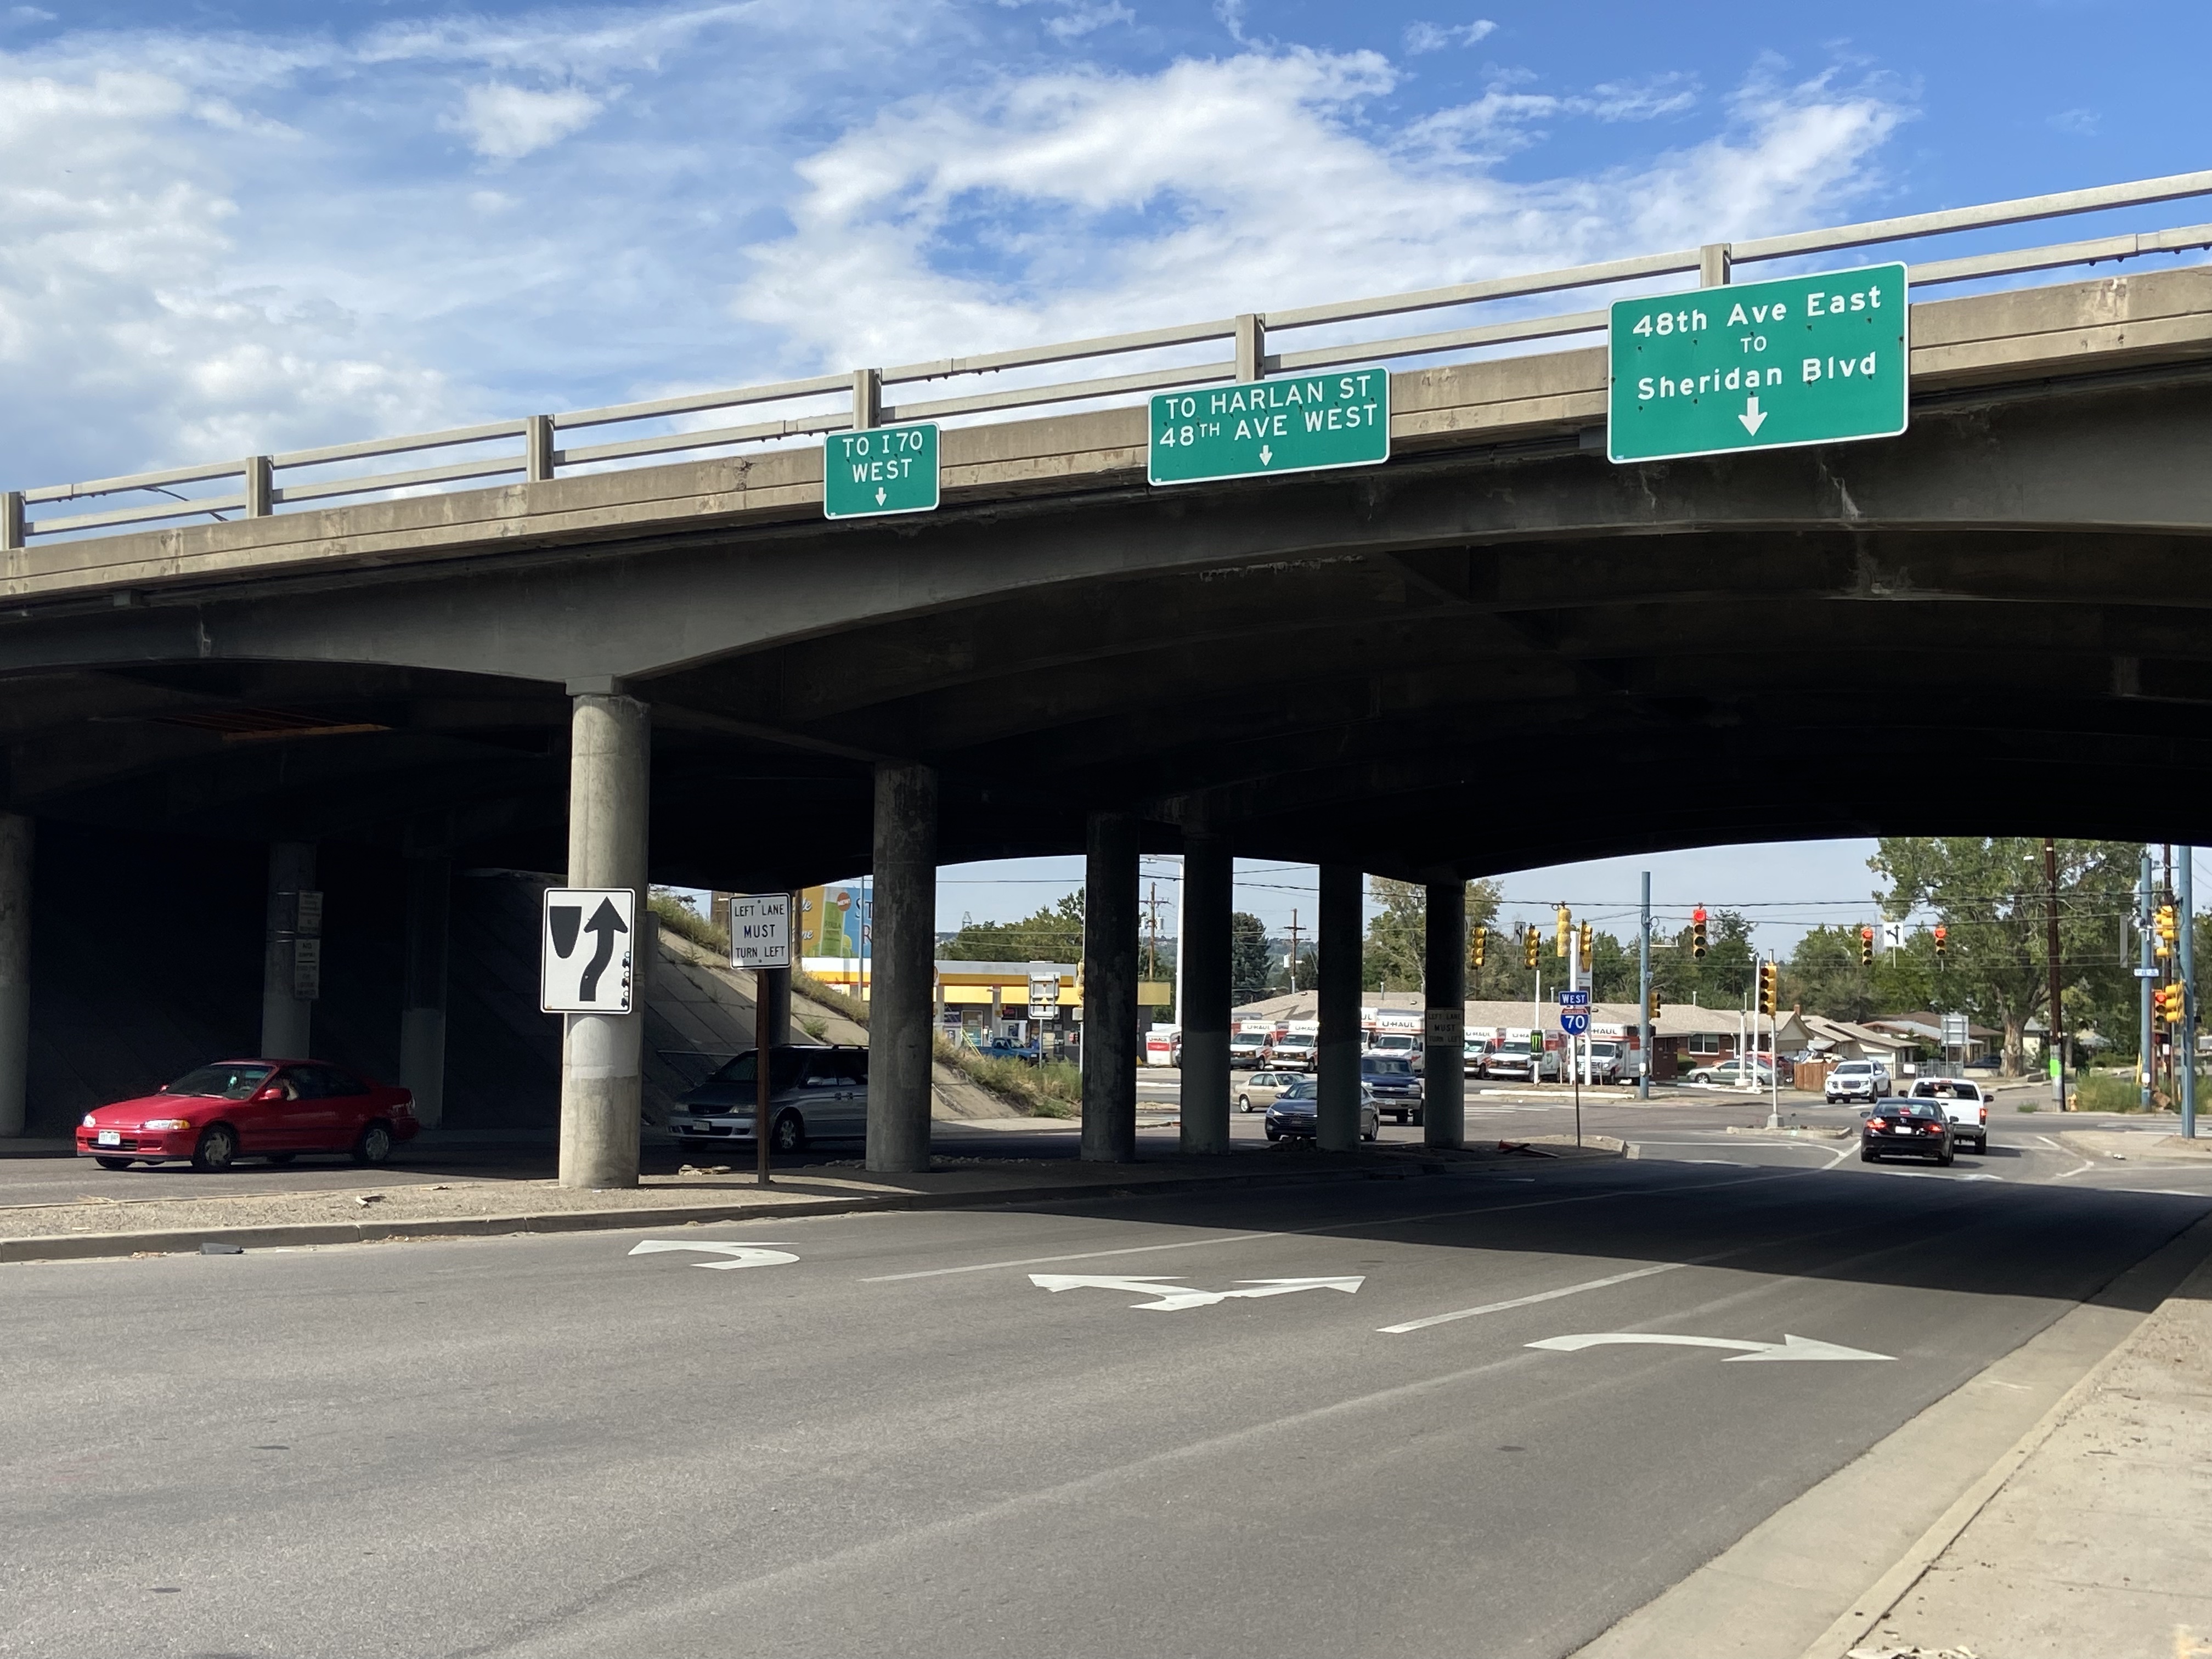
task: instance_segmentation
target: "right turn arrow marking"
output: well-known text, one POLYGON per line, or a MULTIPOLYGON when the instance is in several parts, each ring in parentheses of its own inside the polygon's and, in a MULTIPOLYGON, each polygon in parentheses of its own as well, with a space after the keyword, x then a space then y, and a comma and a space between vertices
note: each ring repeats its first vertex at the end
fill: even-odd
POLYGON ((1752 1361, 1889 1361, 1894 1357, 1787 1334, 1781 1343, 1650 1333, 1603 1333, 1564 1335, 1527 1344, 1531 1348, 1569 1352, 1607 1345, 1655 1345, 1736 1350, 1725 1363, 1752 1361))

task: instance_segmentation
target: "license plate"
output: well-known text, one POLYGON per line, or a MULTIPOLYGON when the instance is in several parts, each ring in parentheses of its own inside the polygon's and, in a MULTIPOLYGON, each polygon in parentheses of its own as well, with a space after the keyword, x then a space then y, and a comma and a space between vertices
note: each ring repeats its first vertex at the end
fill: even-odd
POLYGON ((119 1146, 121 1137, 118 1131, 103 1130, 96 1133, 96 1144, 106 1146, 119 1146))

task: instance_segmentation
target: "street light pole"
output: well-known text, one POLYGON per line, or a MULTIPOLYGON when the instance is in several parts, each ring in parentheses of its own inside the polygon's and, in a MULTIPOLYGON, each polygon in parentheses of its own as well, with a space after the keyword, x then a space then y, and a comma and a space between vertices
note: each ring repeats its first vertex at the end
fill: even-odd
POLYGON ((1638 1083, 1638 1099, 1649 1101, 1654 1057, 1654 1028, 1650 1015, 1651 1003, 1650 936, 1651 923, 1650 874, 1647 870, 1642 875, 1641 932, 1639 937, 1639 1022, 1642 1027, 1642 1061, 1638 1083))

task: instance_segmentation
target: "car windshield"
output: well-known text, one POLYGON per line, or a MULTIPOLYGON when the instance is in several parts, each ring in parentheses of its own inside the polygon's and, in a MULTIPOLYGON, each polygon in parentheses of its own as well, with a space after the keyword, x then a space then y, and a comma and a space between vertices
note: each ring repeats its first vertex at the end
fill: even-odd
MULTIPOLYGON (((708 1085, 757 1085, 756 1051, 747 1051, 724 1065, 708 1079, 708 1085)), ((805 1058, 796 1050, 779 1049, 773 1051, 770 1069, 771 1091, 780 1093, 796 1085, 805 1058)))
POLYGON ((1862 1060, 1843 1062, 1835 1068, 1838 1075, 1861 1075, 1870 1074, 1873 1069, 1870 1063, 1862 1060))
POLYGON ((1400 1059, 1370 1056, 1362 1061, 1362 1071, 1370 1075, 1390 1076, 1411 1076, 1410 1062, 1400 1059))
POLYGON ((1317 1085, 1312 1079, 1302 1079, 1288 1083, 1278 1097, 1279 1103, 1314 1099, 1316 1095, 1317 1085))
POLYGON ((1589 1052, 1595 1058, 1614 1058, 1619 1051, 1616 1043, 1599 1041, 1589 1043, 1589 1052))
POLYGON ((247 1099, 270 1076, 274 1067, 264 1065, 213 1065, 198 1067, 162 1087, 159 1092, 173 1095, 242 1101, 247 1099))

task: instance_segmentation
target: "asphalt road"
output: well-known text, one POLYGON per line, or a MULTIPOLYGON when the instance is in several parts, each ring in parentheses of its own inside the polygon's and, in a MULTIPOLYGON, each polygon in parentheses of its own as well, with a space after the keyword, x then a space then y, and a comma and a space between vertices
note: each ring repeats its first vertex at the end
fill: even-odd
POLYGON ((0 1654, 1568 1654, 2211 1209, 2207 1197, 2094 1191, 2074 1181, 1869 1169, 1801 1143, 1721 1146, 1717 1133, 1670 1158, 1486 1166, 1480 1172, 993 1212, 885 1213, 676 1230, 0 1267, 7 1408, 0 1422, 0 1654), (1528 1344, 1591 1334, 1832 1344, 1887 1358, 1744 1363, 1763 1349, 1610 1342, 1565 1352, 1528 1344), (794 1258, 719 1270, 703 1244, 747 1243, 794 1258), (1037 1283, 1036 1275, 1151 1279, 1162 1288, 1037 1283))

